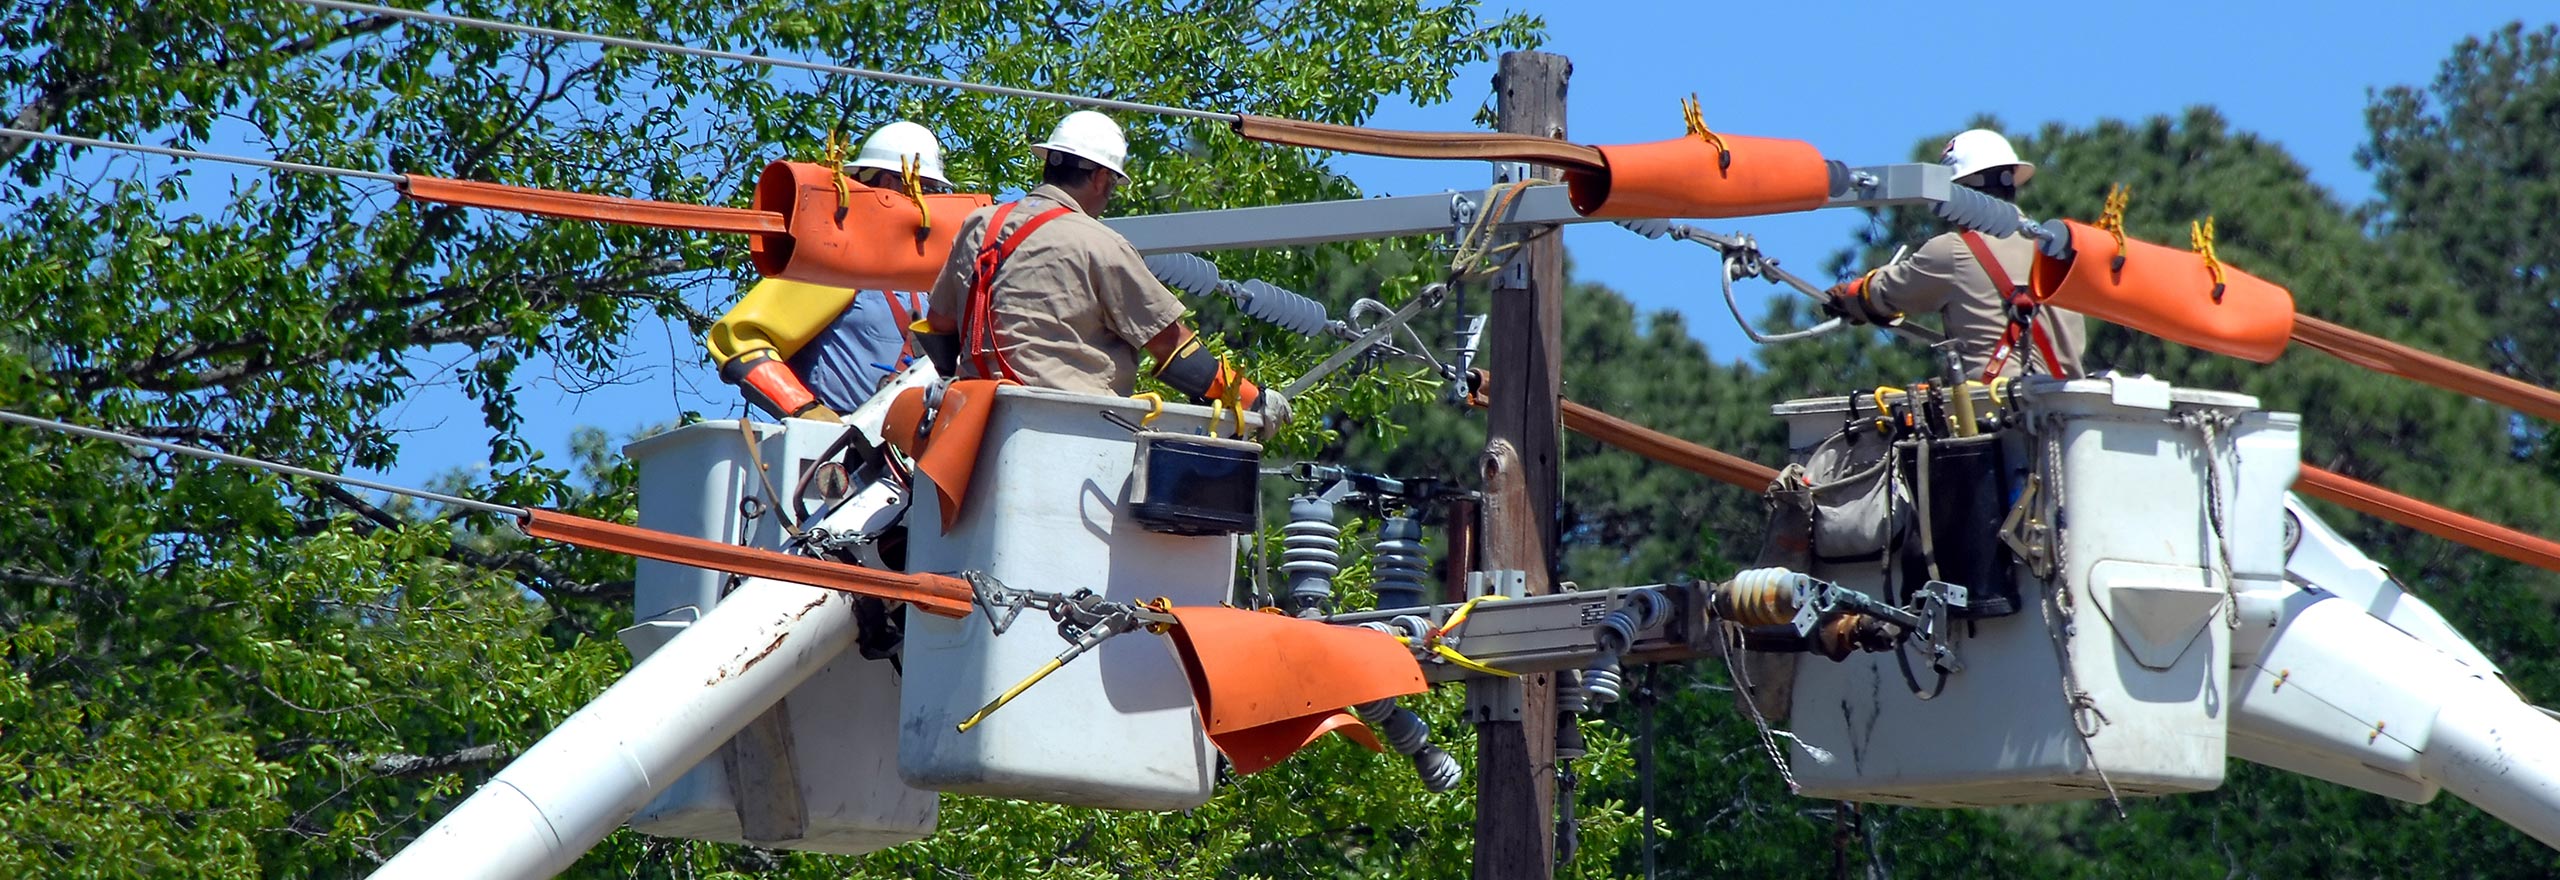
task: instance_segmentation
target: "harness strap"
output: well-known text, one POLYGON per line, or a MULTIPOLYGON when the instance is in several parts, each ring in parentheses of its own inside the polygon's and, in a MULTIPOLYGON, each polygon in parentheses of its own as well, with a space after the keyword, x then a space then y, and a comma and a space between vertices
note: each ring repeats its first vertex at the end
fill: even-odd
POLYGON ((913 357, 915 344, 910 328, 914 312, 922 310, 916 294, 909 293, 907 302, 901 303, 899 292, 883 290, 882 294, 887 301, 895 327, 901 342, 901 350, 897 366, 902 367, 913 357))
POLYGON ((1982 381, 1987 384, 1998 376, 2013 347, 2024 337, 2031 340, 2033 347, 2042 354, 2049 375, 2063 377, 2056 348, 2045 326, 2034 321, 2037 305, 2029 288, 2015 283, 1991 252, 1985 239, 1975 231, 1968 230, 1961 233, 1964 242, 1995 287, 2005 291, 2009 324, 1987 360, 1982 381))
POLYGON ((994 328, 993 288, 996 276, 1004 263, 1028 236, 1051 220, 1073 211, 1062 205, 1040 213, 1008 234, 997 235, 1020 201, 1000 205, 988 222, 975 262, 975 271, 964 316, 966 341, 971 360, 980 376, 1000 376, 1009 381, 1022 382, 1003 353, 994 328))

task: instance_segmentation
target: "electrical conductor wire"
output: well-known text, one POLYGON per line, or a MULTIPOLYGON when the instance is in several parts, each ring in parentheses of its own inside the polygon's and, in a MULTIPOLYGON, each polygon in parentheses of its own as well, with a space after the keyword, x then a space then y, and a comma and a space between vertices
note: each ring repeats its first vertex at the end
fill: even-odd
POLYGON ((677 44, 601 35, 441 13, 337 0, 288 0, 293 3, 322 9, 385 16, 640 50, 664 52, 732 62, 786 68, 913 85, 940 87, 985 94, 1054 101, 1096 108, 1235 123, 1240 118, 1238 114, 1002 86, 744 53, 698 48, 677 44))
POLYGON ((404 175, 262 158, 213 153, 180 148, 112 141, 0 126, 0 138, 45 141, 87 147, 161 155, 176 158, 204 160, 259 167, 290 172, 354 178, 399 184, 405 181, 404 175))
POLYGON ((128 445, 265 470, 272 472, 407 496, 487 513, 522 517, 527 512, 519 508, 355 477, 304 468, 182 444, 156 440, 119 432, 86 427, 0 409, 0 421, 128 445))

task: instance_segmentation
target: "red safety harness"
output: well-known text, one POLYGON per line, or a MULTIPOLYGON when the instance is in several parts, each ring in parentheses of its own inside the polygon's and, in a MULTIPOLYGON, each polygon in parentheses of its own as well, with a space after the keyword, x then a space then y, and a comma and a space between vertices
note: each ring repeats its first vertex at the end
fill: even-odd
POLYGON ((973 279, 963 317, 964 342, 978 374, 983 377, 1000 376, 1009 381, 1022 382, 1004 355, 994 328, 993 284, 1001 266, 1030 234, 1053 219, 1072 212, 1071 207, 1059 206, 1039 214, 1008 234, 998 237, 994 230, 1001 230, 1015 208, 1021 203, 1017 201, 999 206, 989 220, 975 261, 973 279))
POLYGON ((896 331, 902 343, 898 366, 903 367, 914 355, 914 339, 910 330, 913 314, 924 309, 922 295, 912 292, 905 294, 906 302, 902 303, 898 292, 882 291, 890 309, 896 331))
POLYGON ((2007 292, 2006 301, 2008 325, 1989 357, 1981 381, 1988 384, 1999 375, 2012 349, 2022 338, 2031 339, 2033 347, 2042 354, 2049 374, 2058 377, 2063 376, 2055 345, 2045 327, 2035 321, 2038 305, 2029 287, 2015 283, 1991 252, 1986 241, 1975 231, 1962 232, 1962 239, 1995 286, 2007 292))

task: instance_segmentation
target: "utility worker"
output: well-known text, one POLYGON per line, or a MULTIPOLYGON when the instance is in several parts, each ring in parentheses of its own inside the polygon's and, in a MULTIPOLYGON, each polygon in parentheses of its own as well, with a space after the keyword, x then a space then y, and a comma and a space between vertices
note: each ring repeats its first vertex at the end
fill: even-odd
POLYGON ((1214 402, 1262 414, 1266 437, 1290 418, 1289 402, 1277 390, 1259 389, 1232 366, 1203 349, 1195 333, 1179 320, 1185 308, 1153 275, 1131 243, 1096 219, 1126 176, 1127 143, 1120 127, 1101 112, 1075 111, 1060 121, 1048 139, 1031 147, 1042 163, 1042 184, 1017 201, 977 210, 962 221, 950 258, 931 291, 926 332, 918 342, 949 376, 997 379, 1091 395, 1129 395, 1135 386, 1141 349, 1155 357, 1157 378, 1200 403, 1214 402))
MULTIPOLYGON (((756 284, 710 331, 708 344, 724 380, 736 385, 751 403, 773 415, 832 421, 870 398, 884 380, 912 354, 905 329, 924 305, 920 294, 848 289, 768 278, 756 284)), ((923 125, 903 120, 883 126, 868 137, 845 169, 855 181, 874 188, 905 190, 911 173, 923 193, 950 192, 937 136, 923 125)))
MULTIPOLYGON (((2085 320, 2079 314, 2035 303, 2026 293, 2035 254, 2034 240, 2018 232, 1995 237, 1971 231, 1942 232, 1904 258, 1830 289, 1825 311, 1856 324, 1893 325, 1912 312, 1937 312, 1967 377, 2016 376, 2033 359, 2034 372, 2074 378, 2084 375, 2085 320)), ((1996 131, 1973 128, 1950 139, 1940 160, 1952 170, 1956 183, 2011 203, 2036 166, 2020 159, 2009 142, 1996 131)))

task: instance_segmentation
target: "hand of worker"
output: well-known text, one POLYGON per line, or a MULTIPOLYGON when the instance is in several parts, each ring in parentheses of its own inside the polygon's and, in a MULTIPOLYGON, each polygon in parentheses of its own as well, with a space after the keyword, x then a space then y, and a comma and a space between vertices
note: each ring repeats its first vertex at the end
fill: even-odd
POLYGON ((1880 315, 1864 294, 1864 286, 1856 280, 1833 286, 1827 292, 1828 297, 1821 307, 1825 313, 1856 325, 1891 326, 1900 322, 1904 316, 1898 313, 1880 315))
POLYGON ((1253 409, 1261 416, 1259 435, 1264 440, 1271 440, 1294 417, 1291 403, 1283 393, 1275 389, 1263 388, 1253 409))
POLYGON ((792 418, 831 423, 842 423, 843 419, 840 414, 823 404, 813 402, 808 407, 792 416, 792 418))

